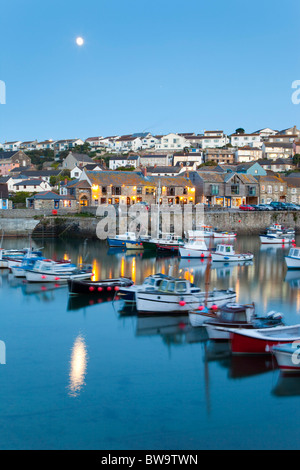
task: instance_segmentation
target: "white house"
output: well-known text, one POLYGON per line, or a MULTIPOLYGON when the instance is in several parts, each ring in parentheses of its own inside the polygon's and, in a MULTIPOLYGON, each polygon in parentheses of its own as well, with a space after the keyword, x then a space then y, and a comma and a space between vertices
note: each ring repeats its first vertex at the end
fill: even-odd
POLYGON ((247 146, 244 147, 236 149, 235 154, 235 162, 238 163, 247 163, 255 161, 261 159, 263 154, 261 148, 247 146))
POLYGON ((18 182, 13 185, 13 192, 27 192, 31 193, 36 192, 41 192, 51 190, 51 187, 49 183, 43 180, 33 179, 29 180, 23 180, 18 182))
POLYGON ((113 141, 112 149, 117 152, 125 153, 131 151, 136 152, 142 149, 142 141, 140 137, 135 137, 131 135, 122 136, 119 138, 113 141))
POLYGON ((54 150, 54 146, 56 142, 57 141, 49 140, 45 140, 47 141, 42 141, 37 143, 36 148, 39 150, 45 150, 49 149, 50 150, 54 150))
POLYGON ((103 136, 98 136, 100 137, 90 137, 85 140, 85 143, 88 143, 93 151, 98 149, 99 148, 103 147, 102 146, 101 144, 103 140, 103 136))
POLYGON ((229 141, 227 136, 226 135, 222 133, 222 135, 207 135, 209 134, 202 136, 199 140, 199 145, 200 145, 202 149, 217 148, 221 148, 225 146, 226 146, 229 141))
POLYGON ((89 171, 102 171, 102 167, 96 164, 87 164, 86 166, 80 167, 76 165, 70 172, 70 175, 71 179, 76 179, 80 178, 84 168, 89 171))
POLYGON ((265 142, 262 147, 263 154, 263 158, 265 159, 272 160, 277 160, 283 158, 291 158, 293 155, 294 147, 293 143, 279 143, 265 142))
POLYGON ((36 150, 37 148, 37 140, 33 141, 26 141, 21 143, 19 148, 22 150, 29 151, 36 150))
POLYGON ((68 139, 64 140, 59 140, 55 142, 54 146, 54 150, 58 152, 59 152, 75 148, 77 146, 82 145, 85 143, 80 139, 68 139))
POLYGON ((6 151, 15 151, 19 150, 22 143, 21 141, 14 141, 12 142, 5 142, 3 145, 3 150, 6 151))
POLYGON ((162 136, 162 137, 158 139, 158 143, 155 144, 155 150, 172 151, 179 151, 191 146, 191 143, 184 137, 178 134, 170 133, 170 134, 162 136))
POLYGON ((240 133, 242 134, 232 134, 230 137, 230 142, 233 147, 242 147, 246 146, 257 147, 261 147, 263 143, 261 139, 261 138, 260 134, 245 134, 240 133))
POLYGON ((163 167, 172 165, 172 162, 173 156, 169 154, 154 154, 150 155, 151 154, 147 155, 140 156, 140 160, 139 162, 140 166, 145 167, 154 167, 155 165, 163 167))
POLYGON ((148 136, 141 138, 142 144, 142 149, 148 149, 155 148, 155 145, 158 143, 159 139, 155 137, 150 134, 148 134, 148 136))

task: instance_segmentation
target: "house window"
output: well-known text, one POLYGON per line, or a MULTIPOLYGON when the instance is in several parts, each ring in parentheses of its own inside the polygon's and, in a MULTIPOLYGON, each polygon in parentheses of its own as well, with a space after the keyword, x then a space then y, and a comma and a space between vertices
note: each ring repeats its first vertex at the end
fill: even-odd
POLYGON ((107 194, 107 187, 102 187, 102 194, 105 195, 107 194))
POLYGON ((112 195, 121 195, 121 187, 112 187, 112 195))
POLYGON ((239 185, 236 184, 231 186, 231 190, 232 194, 238 195, 239 193, 239 185))
POLYGON ((106 198, 101 198, 101 204, 106 204, 107 201, 106 198))
POLYGON ((268 194, 272 194, 272 186, 268 185, 267 190, 268 194))
POLYGON ((155 191, 155 188, 151 188, 147 187, 149 188, 146 187, 146 195, 153 195, 155 191))
POLYGON ((137 187, 136 194, 140 194, 141 196, 142 192, 142 187, 137 187))

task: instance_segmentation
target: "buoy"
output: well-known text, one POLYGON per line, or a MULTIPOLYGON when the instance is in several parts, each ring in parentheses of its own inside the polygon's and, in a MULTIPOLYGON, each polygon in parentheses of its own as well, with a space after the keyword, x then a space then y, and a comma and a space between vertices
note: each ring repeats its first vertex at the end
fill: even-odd
POLYGON ((115 286, 114 290, 117 291, 119 291, 119 287, 117 286, 115 286))
POLYGON ((203 311, 204 310, 204 306, 199 306, 198 309, 199 311, 203 311))
POLYGON ((213 306, 212 304, 212 308, 211 306, 212 310, 218 310, 218 306, 214 304, 213 306))
POLYGON ((107 291, 111 291, 113 289, 111 287, 107 287, 107 291))
POLYGON ((103 288, 102 287, 98 287, 98 292, 102 292, 103 288))
POLYGON ((183 300, 182 299, 179 303, 180 306, 185 306, 186 304, 187 303, 183 300))
POLYGON ((89 287, 90 292, 93 292, 94 291, 94 287, 92 286, 89 287))

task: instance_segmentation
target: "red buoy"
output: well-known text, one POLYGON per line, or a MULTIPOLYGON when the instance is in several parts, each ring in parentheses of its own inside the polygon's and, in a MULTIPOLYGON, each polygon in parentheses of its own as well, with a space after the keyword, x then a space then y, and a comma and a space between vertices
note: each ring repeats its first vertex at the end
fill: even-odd
POLYGON ((183 300, 182 299, 179 303, 180 306, 185 306, 186 304, 187 303, 183 300))

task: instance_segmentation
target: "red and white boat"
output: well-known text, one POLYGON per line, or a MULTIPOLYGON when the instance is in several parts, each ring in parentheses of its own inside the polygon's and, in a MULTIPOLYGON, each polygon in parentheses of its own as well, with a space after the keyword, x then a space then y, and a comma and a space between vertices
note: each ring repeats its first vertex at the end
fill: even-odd
POLYGON ((232 354, 271 354, 273 347, 290 343, 300 342, 300 324, 292 326, 281 326, 263 329, 264 330, 258 329, 251 330, 243 329, 233 329, 221 328, 221 330, 230 332, 230 337, 232 354))

